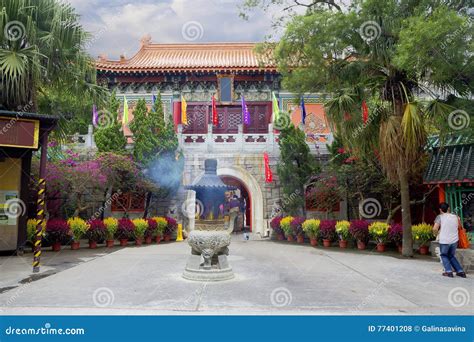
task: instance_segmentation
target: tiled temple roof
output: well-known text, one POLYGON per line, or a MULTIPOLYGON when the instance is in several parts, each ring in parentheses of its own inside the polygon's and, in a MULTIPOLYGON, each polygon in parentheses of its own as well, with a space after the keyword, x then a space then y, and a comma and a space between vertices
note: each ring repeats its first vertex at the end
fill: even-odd
POLYGON ((459 183, 474 182, 474 144, 469 144, 450 145, 443 147, 437 147, 433 149, 428 167, 424 176, 424 182, 429 184, 444 183, 459 183))
POLYGON ((148 72, 183 72, 188 71, 192 72, 199 71, 217 72, 240 71, 266 71, 275 72, 277 67, 254 51, 256 43, 213 43, 191 44, 154 44, 150 43, 150 38, 144 38, 140 49, 134 56, 129 59, 123 57, 118 61, 107 60, 104 56, 100 57, 96 62, 96 67, 98 71, 106 71, 123 73, 148 72))

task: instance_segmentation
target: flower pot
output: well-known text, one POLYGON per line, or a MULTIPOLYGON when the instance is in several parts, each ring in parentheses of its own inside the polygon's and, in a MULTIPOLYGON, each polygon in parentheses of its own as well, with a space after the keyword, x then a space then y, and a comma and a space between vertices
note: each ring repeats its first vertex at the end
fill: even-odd
POLYGON ((106 247, 114 247, 114 240, 112 239, 108 240, 106 240, 106 247))
POLYGON ((302 244, 303 242, 304 244, 304 236, 302 235, 298 235, 297 238, 297 242, 302 244))
POLYGON ((292 235, 288 235, 287 237, 287 241, 289 242, 293 242, 294 240, 293 236, 292 235))
POLYGON ((331 240, 327 239, 323 239, 323 246, 326 247, 331 247, 331 240))
POLYGON ((73 241, 71 244, 71 249, 74 250, 78 250, 80 247, 80 242, 78 241, 73 241))
POLYGON ((357 241, 357 247, 359 250, 363 250, 366 249, 366 243, 362 241, 357 241))
POLYGON ((316 246, 318 245, 318 240, 315 238, 311 238, 310 241, 311 246, 315 247, 316 246))
POLYGON ((278 234, 277 236, 277 240, 282 241, 284 240, 284 235, 282 234, 278 234))
POLYGON ((143 242, 143 238, 136 238, 135 243, 136 246, 141 246, 143 242))
POLYGON ((57 252, 61 250, 61 242, 56 242, 52 244, 52 251, 53 251, 57 252))
POLYGON ((165 242, 169 242, 171 240, 171 236, 169 235, 164 235, 164 240, 165 242))
POLYGON ((400 244, 401 245, 397 245, 397 249, 399 253, 402 253, 402 245, 400 244))
POLYGON ((122 239, 118 240, 120 241, 120 246, 127 246, 128 244, 128 239, 122 239))
POLYGON ((348 242, 347 240, 339 240, 339 247, 342 248, 347 248, 348 242))
POLYGON ((97 248, 97 242, 95 241, 89 240, 89 247, 90 249, 94 249, 97 248))
POLYGON ((386 247, 384 243, 377 243, 377 251, 380 252, 385 252, 386 247))
POLYGON ((427 255, 429 252, 429 247, 425 245, 423 245, 419 247, 419 253, 422 255, 427 255))
POLYGON ((161 235, 158 235, 155 237, 155 241, 158 245, 160 243, 161 239, 161 235))
POLYGON ((149 236, 145 238, 145 244, 151 244, 152 242, 152 238, 153 237, 149 236))

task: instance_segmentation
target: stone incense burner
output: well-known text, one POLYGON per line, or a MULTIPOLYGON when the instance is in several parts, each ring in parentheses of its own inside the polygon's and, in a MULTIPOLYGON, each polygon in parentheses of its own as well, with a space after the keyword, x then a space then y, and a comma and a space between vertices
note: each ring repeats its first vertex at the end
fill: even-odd
POLYGON ((191 248, 191 255, 188 260, 183 276, 186 279, 200 281, 220 281, 232 279, 234 276, 232 269, 228 262, 227 257, 229 253, 229 246, 231 242, 231 232, 228 231, 226 222, 219 210, 219 206, 225 202, 225 191, 236 189, 233 187, 225 185, 217 175, 217 160, 208 158, 205 162, 205 173, 192 185, 185 188, 196 191, 196 198, 201 207, 198 211, 195 223, 195 229, 190 232, 187 240, 191 248))

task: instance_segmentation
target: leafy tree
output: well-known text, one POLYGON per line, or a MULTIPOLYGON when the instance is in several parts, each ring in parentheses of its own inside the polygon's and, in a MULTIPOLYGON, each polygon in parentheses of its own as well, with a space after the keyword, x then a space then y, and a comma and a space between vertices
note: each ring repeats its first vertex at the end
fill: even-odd
POLYGON ((107 110, 99 112, 99 122, 94 134, 95 142, 99 152, 105 152, 126 153, 126 148, 127 140, 123 133, 121 123, 117 120, 118 116, 118 112, 120 105, 120 101, 117 99, 115 91, 114 91, 109 98, 107 110))
POLYGON ((153 131, 151 121, 148 116, 148 110, 146 104, 145 99, 139 99, 133 113, 133 119, 129 125, 132 132, 134 145, 133 150, 133 154, 136 161, 146 166, 154 156, 157 146, 157 140, 155 136, 155 132, 153 131))
MULTIPOLYGON (((284 87, 296 92, 328 92, 333 97, 326 105, 326 111, 333 128, 343 140, 345 146, 350 147, 354 155, 361 157, 378 151, 383 169, 389 180, 399 186, 402 210, 403 236, 403 256, 413 256, 409 185, 413 175, 412 168, 424 157, 427 122, 437 125, 441 133, 453 127, 453 112, 458 109, 447 103, 448 96, 469 99, 472 93, 474 68, 472 61, 472 22, 466 13, 468 1, 459 1, 357 0, 342 10, 330 5, 325 1, 310 2, 304 15, 291 16, 281 40, 272 52, 284 79, 284 87), (367 122, 362 121, 361 107, 364 100, 368 106, 370 115, 367 122)), ((472 130, 473 120, 469 120, 468 112, 459 113, 471 126, 461 128, 472 130)), ((258 6, 262 1, 253 1, 258 6)))
POLYGON ((0 99, 1 107, 12 110, 38 111, 38 97, 44 96, 43 109, 51 109, 51 113, 56 113, 55 94, 60 94, 64 97, 72 96, 76 99, 99 96, 105 93, 105 89, 95 84, 96 73, 93 62, 86 51, 86 44, 89 36, 83 29, 79 22, 79 16, 68 3, 56 0, 0 0, 0 68, 0 99), (48 105, 48 101, 54 102, 52 106, 48 105))
POLYGON ((282 130, 279 137, 280 159, 277 166, 277 170, 284 196, 291 199, 285 206, 285 211, 292 215, 301 215, 305 213, 305 187, 310 180, 311 176, 319 169, 313 156, 311 156, 309 148, 305 141, 306 137, 304 132, 293 125, 288 125, 290 126, 282 130))

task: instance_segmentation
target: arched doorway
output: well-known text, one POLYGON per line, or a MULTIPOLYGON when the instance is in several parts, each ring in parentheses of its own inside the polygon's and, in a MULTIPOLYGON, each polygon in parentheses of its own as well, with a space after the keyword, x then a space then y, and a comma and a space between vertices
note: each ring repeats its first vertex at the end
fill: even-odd
POLYGON ((236 192, 239 198, 243 201, 245 201, 246 207, 244 218, 239 223, 240 227, 244 226, 247 231, 252 231, 252 202, 251 204, 252 199, 250 194, 245 184, 236 177, 224 175, 220 177, 225 184, 233 186, 237 188, 236 192))
POLYGON ((261 236, 265 236, 266 226, 266 221, 264 218, 264 200, 262 191, 258 182, 247 170, 235 167, 225 167, 219 168, 218 165, 217 174, 219 176, 227 176, 232 177, 238 180, 246 187, 250 200, 250 223, 252 227, 252 232, 261 236))

